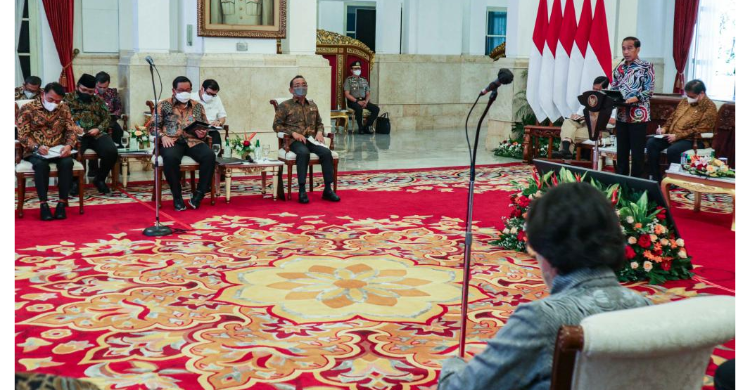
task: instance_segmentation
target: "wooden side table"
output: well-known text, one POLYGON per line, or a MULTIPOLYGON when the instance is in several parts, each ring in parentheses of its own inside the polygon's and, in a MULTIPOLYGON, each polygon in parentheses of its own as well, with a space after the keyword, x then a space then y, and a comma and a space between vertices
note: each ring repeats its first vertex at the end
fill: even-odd
MULTIPOLYGON (((275 201, 278 197, 279 192, 278 189, 279 178, 284 165, 281 161, 275 160, 264 161, 245 164, 227 164, 219 162, 216 163, 214 177, 216 184, 211 188, 220 190, 220 176, 222 172, 225 174, 225 180, 226 202, 229 203, 231 198, 231 184, 233 172, 238 171, 252 174, 261 173, 262 181, 262 194, 265 195, 266 191, 266 173, 270 170, 273 176, 272 195, 275 201)), ((212 199, 212 206, 216 201, 212 199)))
POLYGON ((668 206, 670 206, 669 185, 672 185, 692 191, 694 195, 694 212, 699 212, 701 204, 701 195, 704 193, 721 194, 726 194, 732 197, 732 223, 731 230, 735 232, 735 214, 736 208, 735 181, 731 179, 715 179, 702 177, 683 172, 673 172, 667 171, 665 176, 662 181, 661 188, 668 206))
MULTIPOLYGON (((122 183, 124 188, 127 188, 129 165, 130 167, 130 160, 138 160, 148 164, 151 160, 152 155, 149 150, 129 149, 118 149, 118 160, 115 166, 120 165, 121 167, 120 171, 122 175, 122 183)), ((113 174, 113 186, 117 187, 118 176, 113 174)))

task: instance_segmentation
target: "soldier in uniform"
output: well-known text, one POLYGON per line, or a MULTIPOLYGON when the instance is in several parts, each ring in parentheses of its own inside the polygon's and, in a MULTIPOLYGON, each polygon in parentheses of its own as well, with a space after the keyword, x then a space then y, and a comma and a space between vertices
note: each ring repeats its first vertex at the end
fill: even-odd
POLYGON ((374 104, 370 103, 370 88, 366 79, 361 76, 361 64, 358 60, 351 64, 351 71, 352 75, 345 80, 344 85, 344 93, 348 107, 355 111, 355 116, 360 134, 373 134, 372 125, 377 117, 379 112, 379 107, 374 104), (362 121, 363 114, 363 109, 367 109, 371 113, 364 127, 362 121))

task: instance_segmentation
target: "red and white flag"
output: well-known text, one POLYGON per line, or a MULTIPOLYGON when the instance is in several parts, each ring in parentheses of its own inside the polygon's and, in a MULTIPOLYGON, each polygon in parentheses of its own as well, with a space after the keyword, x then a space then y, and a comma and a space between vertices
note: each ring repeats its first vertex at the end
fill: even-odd
POLYGON ((562 20, 562 13, 561 0, 554 0, 546 33, 544 51, 542 54, 542 65, 539 78, 539 84, 538 89, 540 105, 548 118, 552 121, 557 120, 561 115, 557 109, 553 100, 554 78, 555 60, 556 52, 562 20))
POLYGON ((526 99, 539 122, 544 120, 546 116, 540 105, 539 96, 539 79, 542 66, 542 54, 544 50, 546 33, 548 23, 547 0, 540 0, 537 13, 535 25, 532 38, 533 43, 530 54, 527 81, 526 99))
POLYGON ((584 55, 587 51, 588 43, 592 20, 592 11, 591 0, 584 0, 579 19, 571 52, 568 70, 567 97, 567 102, 568 106, 572 112, 577 112, 581 105, 578 101, 578 96, 585 91, 590 90, 593 80, 588 85, 585 90, 581 90, 581 76, 584 63, 584 55))
POLYGON ((565 0, 565 5, 556 52, 554 66, 554 78, 553 101, 559 113, 564 117, 569 117, 572 112, 567 103, 567 95, 568 73, 571 52, 576 32, 576 13, 573 0, 565 0))
POLYGON ((584 57, 584 63, 580 85, 581 91, 586 91, 590 90, 595 78, 599 76, 607 76, 611 82, 612 66, 612 56, 609 39, 604 0, 597 0, 588 41, 587 51, 584 57))

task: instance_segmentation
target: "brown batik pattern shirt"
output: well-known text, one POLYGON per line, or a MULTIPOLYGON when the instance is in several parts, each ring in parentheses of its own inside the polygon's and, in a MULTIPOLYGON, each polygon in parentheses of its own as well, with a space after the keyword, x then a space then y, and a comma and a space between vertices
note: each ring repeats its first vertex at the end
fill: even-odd
POLYGON ((87 103, 79 100, 75 91, 66 94, 63 100, 69 108, 74 122, 84 130, 84 133, 95 128, 99 129, 99 133, 93 138, 98 138, 106 134, 110 126, 110 118, 109 111, 104 101, 98 95, 92 95, 91 101, 87 103))
POLYGON ((168 137, 176 141, 180 139, 184 139, 190 148, 203 142, 204 141, 182 131, 195 121, 207 122, 204 107, 198 102, 191 99, 185 104, 180 104, 175 98, 169 98, 163 100, 158 103, 157 109, 159 124, 159 135, 168 137))
POLYGON ((663 128, 665 134, 675 134, 678 140, 686 139, 701 133, 713 133, 717 117, 717 109, 715 103, 706 96, 695 104, 688 103, 687 99, 683 99, 666 122, 663 128))
MULTIPOLYGON (((29 100, 29 98, 25 95, 23 86, 20 86, 15 88, 15 101, 22 100, 29 100)), ((37 100, 41 101, 41 90, 40 88, 40 92, 30 98, 31 99, 37 100)))
POLYGON ((22 107, 19 113, 18 126, 19 131, 18 138, 19 142, 24 146, 24 157, 31 155, 34 148, 38 146, 44 146, 51 147, 59 145, 67 145, 74 147, 76 142, 78 129, 76 127, 66 103, 60 103, 55 110, 51 112, 45 109, 40 101, 35 101, 27 104, 22 107))
POLYGON ((301 103, 294 99, 290 99, 279 104, 275 114, 273 128, 276 133, 281 132, 291 136, 294 133, 298 133, 306 137, 311 135, 313 136, 318 132, 324 133, 324 126, 317 107, 315 103, 306 99, 301 103))

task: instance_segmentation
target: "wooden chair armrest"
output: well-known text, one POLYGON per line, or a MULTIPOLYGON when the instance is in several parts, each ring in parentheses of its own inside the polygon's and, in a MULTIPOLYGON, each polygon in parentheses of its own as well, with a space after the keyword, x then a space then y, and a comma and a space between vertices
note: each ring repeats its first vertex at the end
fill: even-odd
POLYGON ((74 149, 78 151, 76 154, 76 160, 80 161, 78 162, 83 162, 83 151, 81 148, 81 143, 80 139, 77 139, 75 144, 74 149))
POLYGON ((525 131, 526 130, 560 130, 561 128, 562 127, 552 126, 545 126, 531 125, 528 125, 524 126, 525 131))
POLYGON ((570 390, 572 385, 572 381, 577 355, 583 348, 584 340, 583 328, 580 326, 562 326, 558 332, 553 358, 553 364, 550 390, 570 390))
POLYGON ((334 137, 335 137, 334 133, 331 132, 326 135, 326 137, 330 138, 331 141, 330 142, 329 148, 330 150, 334 150, 334 137))
POLYGON ((228 125, 224 125, 223 127, 224 131, 224 138, 226 141, 229 137, 229 127, 228 125))
POLYGON ((290 146, 293 141, 293 138, 287 134, 284 134, 283 137, 283 143, 285 152, 287 152, 287 154, 290 150, 290 146))
POLYGON ((24 148, 22 144, 17 140, 15 142, 15 163, 18 164, 20 163, 23 157, 23 152, 24 148))

